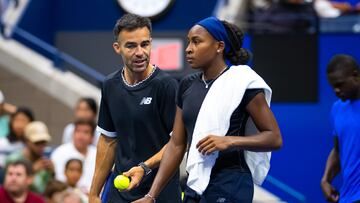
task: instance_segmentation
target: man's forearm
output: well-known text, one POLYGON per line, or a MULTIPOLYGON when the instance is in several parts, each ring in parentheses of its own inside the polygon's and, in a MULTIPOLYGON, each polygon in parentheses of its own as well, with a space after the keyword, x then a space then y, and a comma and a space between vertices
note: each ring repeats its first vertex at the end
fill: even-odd
POLYGON ((335 148, 333 148, 328 157, 324 173, 322 180, 330 183, 337 174, 339 173, 340 169, 340 162, 339 155, 335 148))
POLYGON ((150 168, 153 169, 159 167, 163 154, 166 148, 167 144, 165 145, 164 145, 162 149, 154 155, 147 160, 143 162, 150 168))
POLYGON ((94 174, 90 191, 90 196, 99 196, 99 195, 108 175, 112 168, 114 163, 115 153, 116 143, 116 139, 108 138, 102 135, 101 135, 98 142, 97 148, 96 161, 95 170, 94 174))

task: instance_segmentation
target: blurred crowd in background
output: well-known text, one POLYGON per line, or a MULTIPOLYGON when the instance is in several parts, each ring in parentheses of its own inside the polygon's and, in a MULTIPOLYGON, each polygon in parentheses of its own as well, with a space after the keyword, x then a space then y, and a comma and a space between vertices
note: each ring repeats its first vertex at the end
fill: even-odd
POLYGON ((99 134, 95 133, 95 124, 97 117, 97 105, 94 99, 90 98, 81 98, 78 102, 74 111, 74 120, 70 122, 64 129, 62 137, 62 143, 55 147, 49 146, 49 143, 54 135, 50 135, 45 122, 36 120, 36 113, 32 109, 25 106, 16 106, 7 102, 2 92, 0 90, 0 184, 5 191, 10 195, 12 190, 16 192, 24 191, 24 186, 27 186, 30 191, 46 198, 46 202, 58 203, 65 202, 66 197, 72 200, 69 202, 79 202, 83 203, 88 202, 87 197, 90 187, 95 165, 96 145, 99 134), (24 170, 26 164, 16 162, 24 160, 30 164, 32 173, 26 175, 33 177, 30 184, 24 178, 22 182, 11 176, 11 170, 12 163, 16 163, 15 166, 24 164, 24 170))

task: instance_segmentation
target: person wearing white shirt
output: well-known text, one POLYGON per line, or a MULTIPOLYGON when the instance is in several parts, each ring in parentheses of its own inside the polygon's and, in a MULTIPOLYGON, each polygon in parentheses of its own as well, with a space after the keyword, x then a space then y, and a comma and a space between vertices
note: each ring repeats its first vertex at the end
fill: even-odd
MULTIPOLYGON (((83 97, 78 100, 76 107, 74 111, 74 116, 75 120, 81 119, 90 120, 95 122, 95 121, 97 117, 97 105, 96 101, 92 98, 88 97, 83 97)), ((71 142, 73 137, 75 126, 74 122, 67 124, 63 132, 62 142, 63 144, 71 142)), ((100 134, 98 132, 94 131, 94 135, 92 143, 96 146, 98 139, 100 134)))
POLYGON ((94 172, 95 164, 96 151, 96 147, 92 145, 93 138, 95 126, 94 122, 89 120, 75 120, 75 126, 73 138, 73 141, 69 143, 63 144, 58 147, 54 151, 51 155, 51 159, 55 166, 55 176, 57 180, 63 181, 67 180, 64 174, 65 165, 68 160, 76 158, 83 162, 83 173, 79 181, 77 187, 84 191, 88 192, 90 188, 91 184, 92 176, 94 172))

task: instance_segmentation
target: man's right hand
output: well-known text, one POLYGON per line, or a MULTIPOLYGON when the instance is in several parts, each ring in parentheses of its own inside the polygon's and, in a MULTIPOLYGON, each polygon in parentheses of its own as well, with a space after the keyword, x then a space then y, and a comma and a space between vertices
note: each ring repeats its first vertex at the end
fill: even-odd
POLYGON ((89 196, 89 203, 102 203, 100 198, 96 196, 89 196))
POLYGON ((332 202, 338 202, 339 198, 339 193, 330 183, 326 181, 322 181, 321 183, 321 187, 324 195, 327 201, 332 202))

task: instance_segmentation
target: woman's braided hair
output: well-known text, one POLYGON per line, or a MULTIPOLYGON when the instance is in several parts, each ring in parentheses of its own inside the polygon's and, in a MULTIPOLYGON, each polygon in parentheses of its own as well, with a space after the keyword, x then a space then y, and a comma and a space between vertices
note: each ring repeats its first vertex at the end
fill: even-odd
POLYGON ((244 34, 240 29, 240 28, 233 24, 226 21, 222 21, 223 24, 226 30, 231 44, 230 50, 226 55, 225 53, 225 58, 229 60, 234 65, 242 65, 247 64, 250 58, 250 54, 249 53, 246 49, 242 48, 244 36, 244 34))

